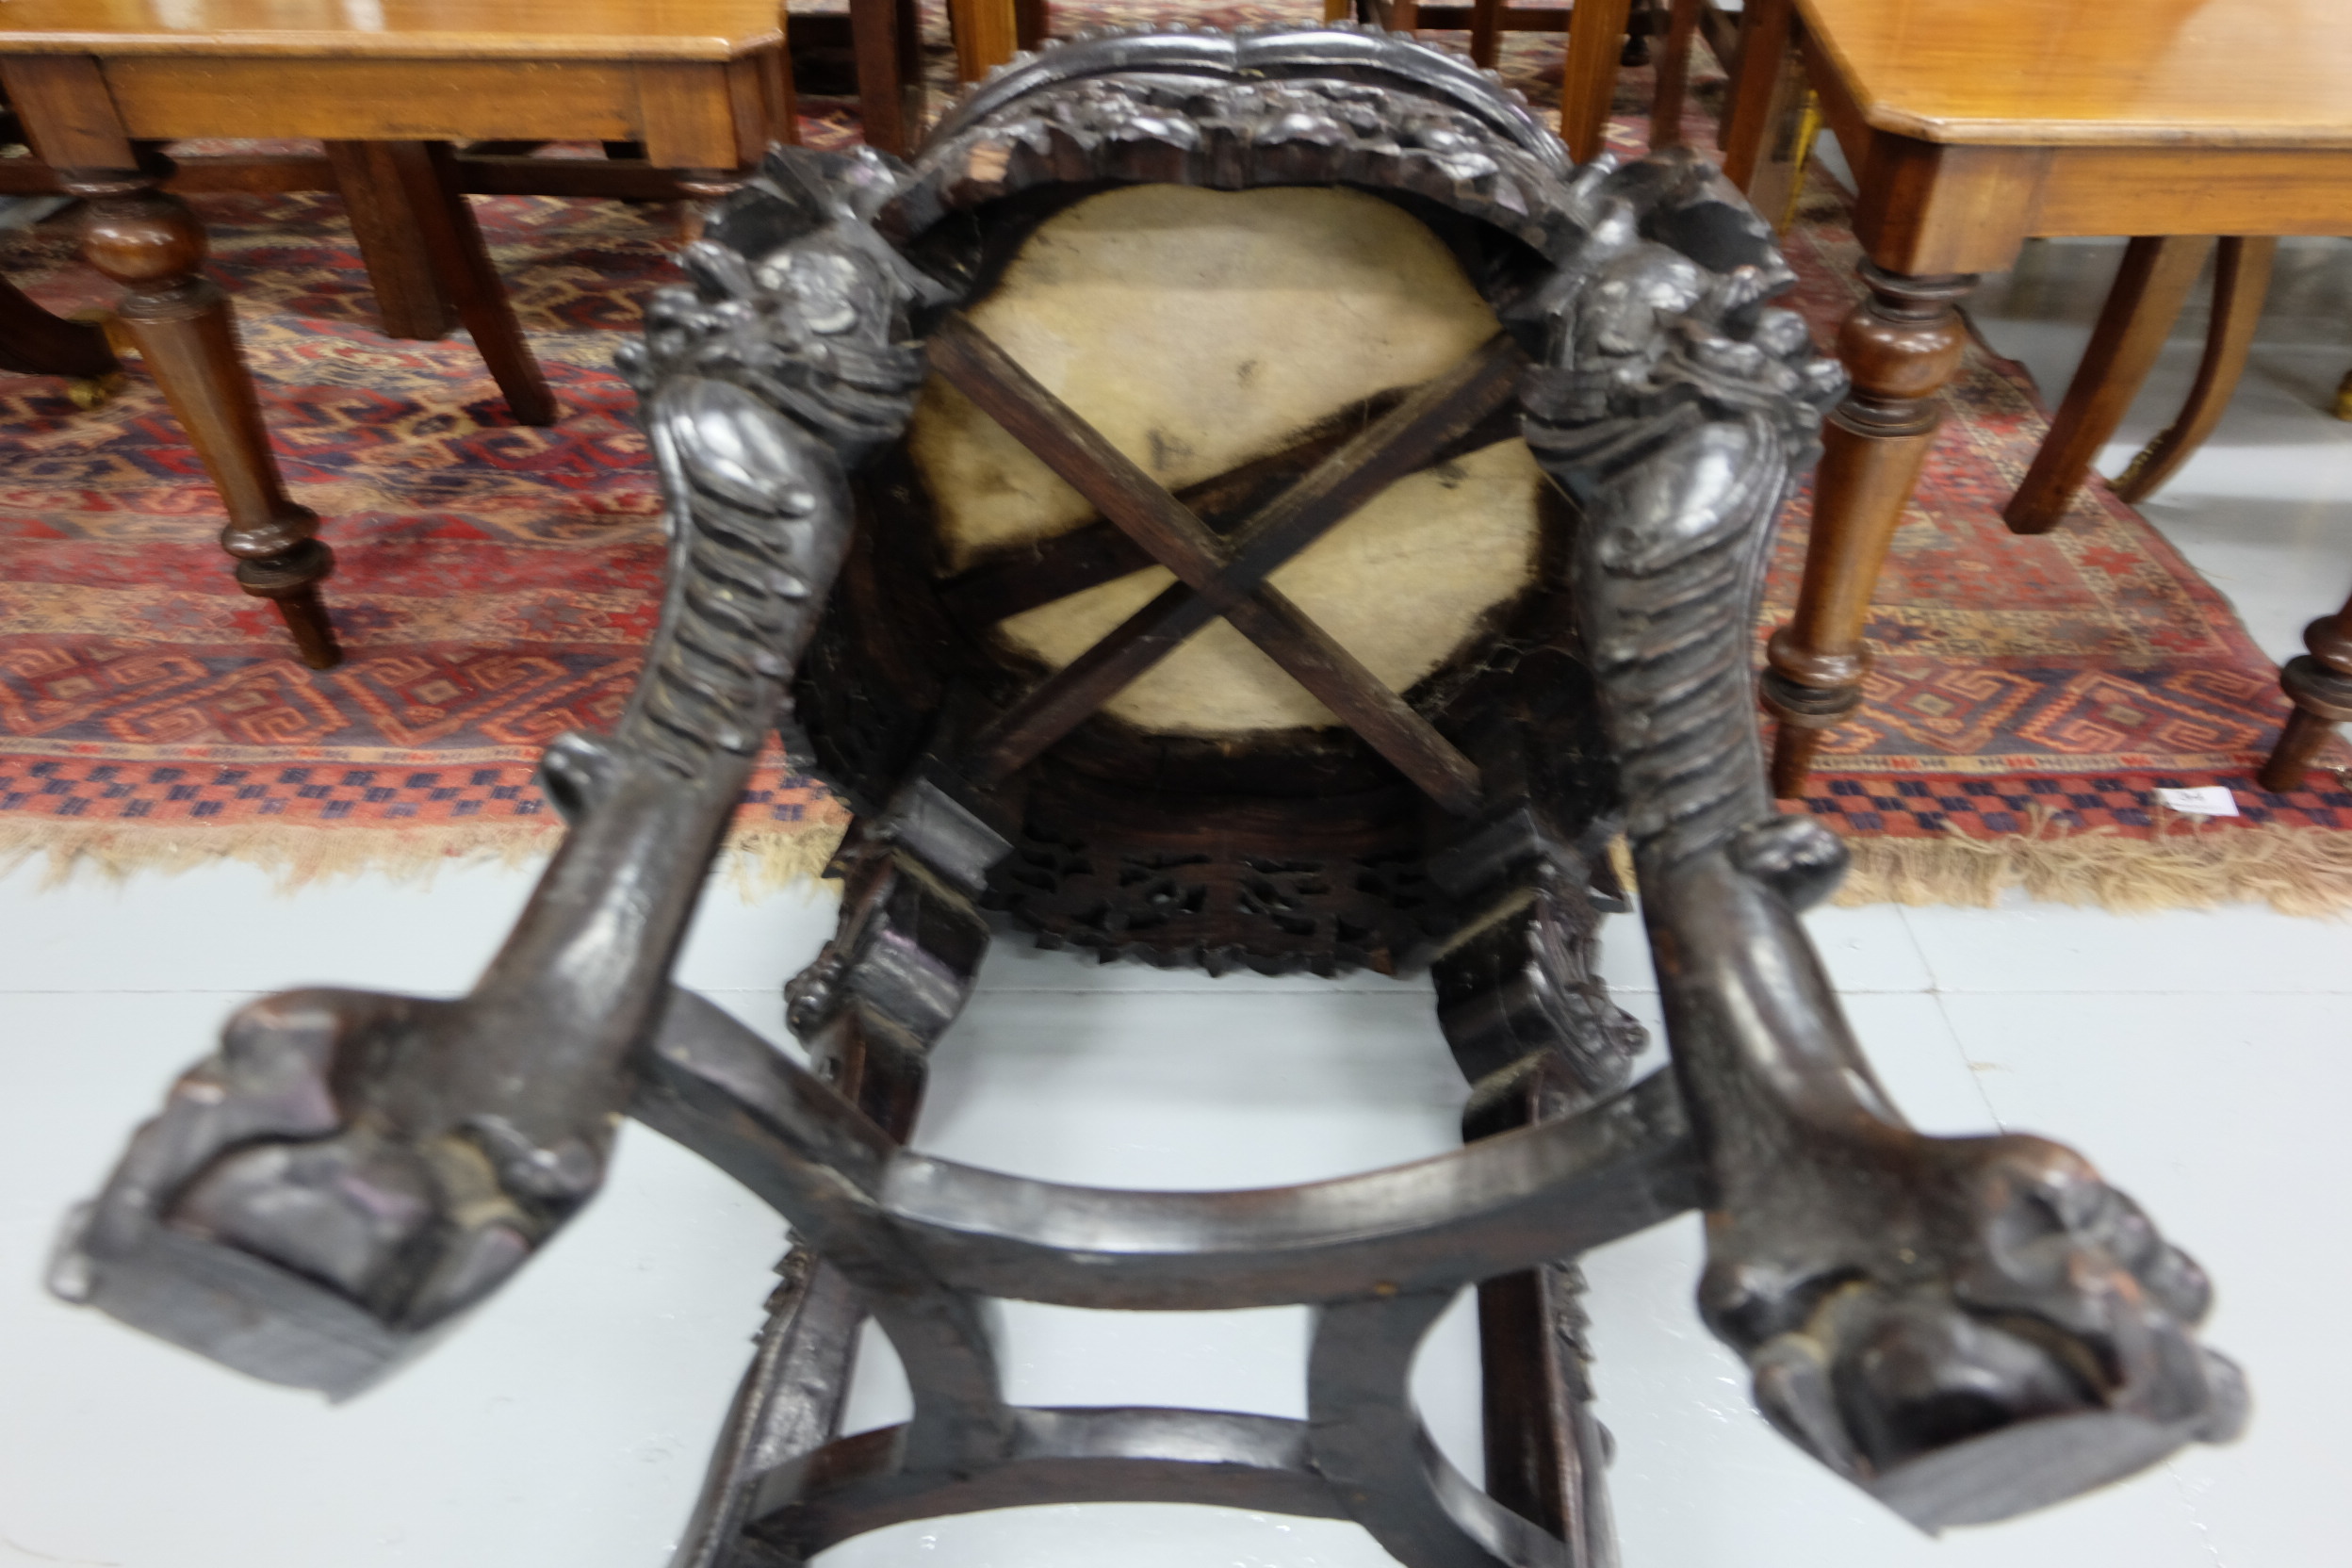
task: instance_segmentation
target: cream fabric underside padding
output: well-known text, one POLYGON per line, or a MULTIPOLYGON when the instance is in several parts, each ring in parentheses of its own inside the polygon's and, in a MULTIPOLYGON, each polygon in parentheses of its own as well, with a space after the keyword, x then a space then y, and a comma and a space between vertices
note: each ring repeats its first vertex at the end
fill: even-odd
MULTIPOLYGON (((1230 193, 1156 186, 1119 188, 1086 200, 1043 223, 971 317, 987 335, 1157 481, 1175 491, 1285 448, 1318 421, 1376 393, 1426 383, 1469 356, 1498 326, 1448 252, 1424 225, 1387 201, 1347 189, 1287 187, 1230 193)), ((1487 612, 1532 581, 1538 555, 1540 469, 1515 438, 1398 482, 1284 566, 1272 580, 1393 689, 1403 691, 1457 654, 1487 612)), ((959 394, 934 378, 925 387, 908 433, 909 449, 934 498, 951 571, 1003 547, 1067 532, 1094 514, 1090 505, 959 394)), ((1105 710, 1146 729, 1217 735, 1337 722, 1331 713, 1223 621, 1217 621, 1120 694, 1105 710)), ((1173 580, 1157 566, 1007 620, 1000 629, 1013 646, 1058 669, 1173 580)))

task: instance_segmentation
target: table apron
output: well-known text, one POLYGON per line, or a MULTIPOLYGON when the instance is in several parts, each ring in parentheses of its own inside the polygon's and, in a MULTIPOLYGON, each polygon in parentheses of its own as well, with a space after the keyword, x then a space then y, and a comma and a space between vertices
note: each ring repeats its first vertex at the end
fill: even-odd
POLYGON ((99 62, 124 133, 136 139, 222 139, 642 140, 652 162, 668 168, 730 170, 756 162, 773 123, 767 64, 757 56, 734 62, 472 59, 396 60, 115 57, 99 62))
POLYGON ((1858 171, 1855 235, 1874 262, 1889 270, 1915 275, 1989 272, 2007 269, 2027 237, 2124 236, 2352 236, 2352 149, 2124 148, 1937 144, 1877 132, 1858 171))

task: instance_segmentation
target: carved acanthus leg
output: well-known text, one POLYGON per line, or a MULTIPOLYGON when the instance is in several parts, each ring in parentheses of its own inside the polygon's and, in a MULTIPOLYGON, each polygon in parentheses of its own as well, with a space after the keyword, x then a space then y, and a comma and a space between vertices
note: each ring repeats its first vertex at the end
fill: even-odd
MULTIPOLYGON (((869 824, 856 828, 833 870, 845 883, 841 925, 814 962, 787 987, 790 1025, 809 1051, 812 1068, 894 1139, 911 1135, 927 1076, 927 1054, 970 995, 989 932, 967 895, 904 848, 875 841, 869 824)), ((784 1279, 768 1304, 769 1318, 710 1462, 695 1511, 670 1568, 721 1568, 729 1560, 762 1475, 837 1438, 864 1315, 842 1275, 797 1241, 777 1270, 784 1279)))
MULTIPOLYGON (((1528 851, 1432 965, 1441 1027, 1473 1090, 1462 1121, 1466 1142, 1570 1115, 1623 1088, 1644 1038, 1642 1027, 1613 1004, 1592 971, 1597 923, 1582 858, 1538 829, 1520 841, 1528 851)), ((1566 1259, 1542 1269, 1491 1280, 1478 1287, 1488 1492, 1496 1501, 1567 1542, 1572 1568, 1612 1568, 1617 1560, 1604 1482, 1609 1442, 1590 1408, 1593 1396, 1580 1271, 1566 1259)), ((1432 869, 1443 878, 1462 864, 1441 857, 1432 869)))
POLYGON ((1861 274, 1870 292, 1841 328, 1838 352, 1852 379, 1852 391, 1826 422, 1804 580, 1794 615, 1771 640, 1763 700, 1779 721, 1771 787, 1782 799, 1800 796, 1821 738, 1859 706, 1869 656, 1862 637, 1876 580, 1933 440, 1942 412, 1936 395, 1958 367, 1966 336, 1955 303, 1974 286, 1974 276, 1909 277, 1889 273, 1865 261, 1861 274))
POLYGON ((2336 724, 2352 721, 2352 599, 2342 611, 2309 624, 2304 634, 2309 654, 2293 659, 2283 667, 2280 685, 2296 707, 2258 780, 2268 791, 2296 789, 2336 724))
POLYGON ((274 601, 306 665, 323 670, 342 658, 316 587, 333 568, 333 553, 316 538, 318 517, 287 498, 270 451, 254 387, 240 355, 228 296, 201 272, 206 248, 203 229, 183 201, 159 189, 167 166, 130 172, 62 172, 62 184, 90 204, 82 240, 83 254, 101 273, 127 288, 118 313, 225 503, 230 519, 220 538, 236 564, 236 580, 246 593, 274 601))

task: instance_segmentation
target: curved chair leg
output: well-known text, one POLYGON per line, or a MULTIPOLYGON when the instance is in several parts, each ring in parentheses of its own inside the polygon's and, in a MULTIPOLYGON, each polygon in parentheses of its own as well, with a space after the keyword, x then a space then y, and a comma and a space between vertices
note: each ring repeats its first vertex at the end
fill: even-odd
POLYGON ((2258 780, 2265 790, 2285 791, 2297 788, 2337 723, 2352 722, 2352 599, 2338 613, 2311 623, 2304 634, 2309 653, 2290 661, 2282 671, 2280 685, 2296 707, 2258 780))
MULTIPOLYGON (((1623 1087, 1644 1037, 1641 1026, 1612 1004, 1592 970, 1598 923, 1583 858, 1540 829, 1506 837, 1507 849, 1483 860, 1516 862, 1462 906, 1472 912, 1460 937, 1431 963, 1442 1029, 1473 1091, 1462 1119, 1465 1142, 1571 1115, 1623 1087)), ((1571 1568, 1612 1568, 1616 1559, 1605 1484, 1608 1441, 1594 1415, 1581 1272, 1571 1259, 1537 1270, 1490 1280, 1478 1287, 1487 1489, 1494 1500, 1567 1542, 1571 1568)), ((1456 883, 1457 896, 1481 878, 1449 872, 1442 856, 1432 874, 1456 883)), ((1513 814, 1524 825, 1534 821, 1524 808, 1513 814)))
MULTIPOLYGON (((830 872, 844 883, 840 926, 814 962, 787 987, 789 1023, 809 1052, 813 1068, 894 1139, 903 1142, 911 1135, 927 1078, 927 1054, 967 1001, 989 937, 986 921, 937 868, 902 847, 884 844, 861 823, 852 832, 830 872)), ((671 1568, 720 1568, 731 1559, 758 1482, 768 1470, 837 1438, 864 1314, 840 1272, 797 1243, 777 1267, 784 1280, 768 1302, 769 1315, 711 1459, 692 1522, 672 1560, 671 1568)))
POLYGON ((2213 242, 2206 237, 2140 237, 2131 242, 2076 374, 2029 471, 2002 514, 2013 533, 2045 534, 2057 527, 2090 470, 2091 463, 2119 424, 2164 345, 2213 242))
POLYGON ((2240 381, 2268 290, 2278 241, 2275 237, 2226 237, 2217 241, 2212 315, 2203 357, 2187 400, 2170 425, 2141 450, 2111 486, 2115 496, 2133 504, 2155 493, 2210 435, 2219 422, 2240 381))

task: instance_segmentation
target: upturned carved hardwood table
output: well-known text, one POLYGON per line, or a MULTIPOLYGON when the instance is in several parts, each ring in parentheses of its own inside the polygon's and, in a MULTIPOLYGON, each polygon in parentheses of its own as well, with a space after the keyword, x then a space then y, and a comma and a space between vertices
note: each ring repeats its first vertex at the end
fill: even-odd
POLYGON ((686 172, 689 191, 723 195, 775 139, 792 139, 780 8, 774 0, 389 0, 360 8, 322 0, 220 0, 191 9, 147 0, 13 0, 0 14, 0 76, 37 152, 89 205, 83 255, 128 291, 119 314, 227 505, 222 539, 241 589, 275 602, 307 664, 329 668, 341 657, 317 589, 334 564, 312 512, 288 498, 271 453, 253 384, 238 351, 229 298, 203 274, 204 233, 184 202, 161 188, 172 168, 149 144, 198 138, 321 139, 360 157, 397 151, 416 168, 390 172, 413 188, 422 237, 460 292, 455 303, 524 423, 551 423, 557 410, 531 365, 469 209, 445 167, 450 142, 485 139, 640 141, 655 165, 686 172))
MULTIPOLYGON (((1863 637, 1873 585, 1935 435, 1941 389, 1959 364, 1965 330, 1956 307, 1982 273, 2008 268, 2029 237, 2133 235, 2146 289, 2186 291, 2210 236, 2342 235, 2352 212, 2352 24, 2327 0, 1752 0, 1726 172, 1746 188, 1769 138, 1770 77, 1793 41, 1859 185, 1854 217, 1868 293, 1842 327, 1838 347, 1853 389, 1828 421, 1804 582, 1793 618, 1771 639, 1764 701, 1780 721, 1772 783, 1782 797, 1799 793, 1823 737, 1859 706, 1870 657, 1863 637)), ((2015 532, 2040 533, 2056 527, 2098 445, 2086 426, 2103 411, 2085 407, 2060 421, 2004 514, 2015 532)))

